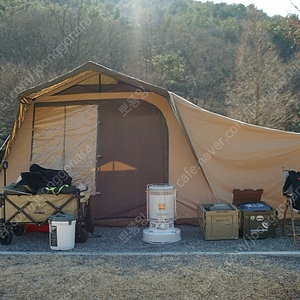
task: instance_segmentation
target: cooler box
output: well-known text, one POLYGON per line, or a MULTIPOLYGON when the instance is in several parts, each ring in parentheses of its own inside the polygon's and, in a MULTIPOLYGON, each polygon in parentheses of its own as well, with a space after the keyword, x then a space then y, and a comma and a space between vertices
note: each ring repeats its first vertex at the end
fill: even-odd
POLYGON ((223 204, 198 204, 197 210, 198 216, 199 227, 200 231, 203 235, 205 240, 214 240, 235 239, 239 239, 239 210, 234 205, 230 204, 223 204))
POLYGON ((241 214, 241 218, 240 233, 241 237, 254 240, 263 238, 276 237, 276 229, 278 221, 277 216, 277 211, 264 202, 260 201, 258 202, 235 203, 236 207, 240 210, 241 214))

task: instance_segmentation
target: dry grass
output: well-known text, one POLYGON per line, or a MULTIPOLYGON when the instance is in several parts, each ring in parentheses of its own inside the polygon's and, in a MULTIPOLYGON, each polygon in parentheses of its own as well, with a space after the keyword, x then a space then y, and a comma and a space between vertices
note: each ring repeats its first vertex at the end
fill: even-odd
POLYGON ((226 256, 126 256, 99 256, 25 255, 19 256, 3 255, 0 259, 0 269, 2 280, 0 287, 0 299, 10 300, 39 299, 148 299, 242 299, 246 300, 263 299, 299 299, 299 278, 300 270, 296 267, 298 258, 285 258, 241 257, 229 260, 226 256))

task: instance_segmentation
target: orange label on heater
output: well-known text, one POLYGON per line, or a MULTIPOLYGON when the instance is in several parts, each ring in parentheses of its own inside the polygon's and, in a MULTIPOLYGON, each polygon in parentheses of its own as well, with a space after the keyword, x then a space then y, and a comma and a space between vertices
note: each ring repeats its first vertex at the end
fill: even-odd
POLYGON ((165 210, 166 208, 166 204, 165 203, 161 203, 157 206, 159 206, 159 210, 165 210))

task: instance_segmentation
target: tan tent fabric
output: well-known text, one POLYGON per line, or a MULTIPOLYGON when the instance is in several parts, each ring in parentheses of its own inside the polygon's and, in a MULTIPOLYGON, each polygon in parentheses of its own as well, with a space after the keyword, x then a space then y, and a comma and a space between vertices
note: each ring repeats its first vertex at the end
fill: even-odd
MULTIPOLYGON (((264 189, 262 199, 281 211, 283 200, 281 189, 283 185, 282 167, 289 169, 299 169, 299 134, 280 131, 250 125, 203 110, 184 99, 163 89, 88 61, 88 63, 60 77, 24 92, 19 95, 20 107, 6 151, 5 156, 9 163, 7 173, 8 183, 15 181, 22 171, 27 171, 32 163, 37 163, 50 168, 65 168, 76 182, 82 181, 92 188, 92 196, 98 193, 96 183, 99 162, 97 159, 99 126, 98 113, 101 101, 118 101, 122 104, 131 104, 127 100, 144 101, 156 106, 160 110, 166 121, 168 138, 168 182, 175 185, 178 191, 177 204, 178 218, 183 221, 197 217, 197 204, 202 203, 224 202, 232 203, 232 189, 264 189), (97 91, 97 83, 103 84, 104 90, 97 91)), ((3 183, 3 172, 0 172, 0 182, 3 183)))
POLYGON ((32 156, 31 161, 38 164, 44 165, 47 160, 50 168, 57 169, 61 169, 63 165, 63 161, 65 156, 64 151, 64 141, 65 129, 64 131, 65 123, 65 108, 61 106, 57 107, 37 107, 35 110, 35 114, 33 128, 34 130, 32 148, 32 156))
POLYGON ((3 159, 6 159, 8 156, 13 146, 17 135, 28 111, 29 107, 29 105, 20 103, 17 115, 14 123, 10 137, 7 143, 7 146, 4 154, 3 159))
MULTIPOLYGON (((24 121, 23 119, 21 123, 21 115, 17 115, 13 128, 9 142, 7 145, 4 158, 2 159, 7 159, 9 163, 9 168, 7 171, 7 181, 8 183, 16 181, 20 174, 20 170, 29 170, 30 165, 31 145, 31 139, 32 125, 34 106, 27 107, 27 113, 23 113, 24 121)), ((0 174, 0 187, 3 183, 3 171, 0 174)), ((20 104, 20 108, 24 105, 20 104)))
POLYGON ((3 159, 7 158, 15 142, 16 137, 24 120, 32 101, 41 96, 62 86, 66 87, 70 82, 72 83, 77 80, 82 80, 87 74, 91 74, 92 70, 84 70, 75 75, 71 75, 67 74, 63 76, 58 80, 54 80, 49 84, 43 84, 38 87, 33 88, 18 95, 18 98, 20 102, 19 109, 13 126, 11 135, 8 141, 6 149, 4 154, 3 159), (27 96, 30 95, 30 97, 27 96))
POLYGON ((91 187, 91 191, 95 193, 94 185, 95 179, 95 173, 97 134, 97 105, 80 106, 76 105, 74 106, 61 106, 39 107, 35 108, 34 131, 32 142, 32 152, 31 163, 36 163, 43 166, 54 169, 65 169, 73 179, 73 183, 81 183, 91 187), (89 125, 94 124, 94 126, 89 125))
POLYGON ((296 133, 290 133, 277 130, 273 130, 247 124, 208 112, 179 97, 174 95, 175 102, 198 158, 214 194, 217 202, 226 202, 231 203, 233 198, 232 189, 264 189, 262 199, 277 209, 282 211, 283 196, 282 197, 283 175, 282 168, 299 170, 300 166, 300 135, 296 133))

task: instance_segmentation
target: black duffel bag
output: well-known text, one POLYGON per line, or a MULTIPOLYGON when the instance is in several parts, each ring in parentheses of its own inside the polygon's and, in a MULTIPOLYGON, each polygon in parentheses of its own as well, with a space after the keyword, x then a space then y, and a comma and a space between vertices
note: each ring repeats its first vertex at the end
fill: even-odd
POLYGON ((30 168, 30 172, 21 172, 22 181, 35 193, 41 189, 46 187, 50 188, 55 187, 59 188, 63 186, 71 186, 72 182, 72 179, 65 170, 59 170, 43 168, 37 164, 33 164, 30 168))

